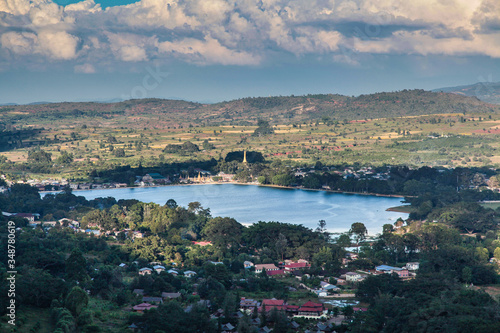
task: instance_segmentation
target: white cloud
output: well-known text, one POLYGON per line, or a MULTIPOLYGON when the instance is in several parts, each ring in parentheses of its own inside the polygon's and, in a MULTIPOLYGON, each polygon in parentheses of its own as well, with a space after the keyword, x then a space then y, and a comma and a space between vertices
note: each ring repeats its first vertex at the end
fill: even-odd
POLYGON ((67 5, 64 7, 64 11, 67 12, 76 12, 80 11, 94 13, 100 12, 102 10, 100 4, 96 4, 94 0, 86 0, 76 3, 67 5))
POLYGON ((148 60, 146 49, 156 48, 157 42, 156 37, 147 37, 140 35, 123 33, 125 34, 116 34, 108 32, 106 34, 110 43, 110 47, 114 55, 119 59, 123 61, 130 62, 144 61, 148 60))
POLYGON ((346 53, 406 54, 483 55, 499 58, 500 4, 499 0, 430 0, 412 1, 390 0, 263 0, 259 2, 252 0, 144 0, 128 5, 111 7, 104 10, 93 0, 86 0, 60 7, 51 0, 0 0, 0 19, 4 29, 0 42, 3 49, 20 56, 43 55, 51 60, 66 60, 77 59, 77 64, 88 64, 98 68, 99 62, 111 63, 115 61, 133 62, 176 58, 182 61, 200 64, 254 65, 264 61, 275 61, 277 55, 285 53, 300 57, 306 55, 328 55, 331 60, 355 64, 357 61, 343 61, 346 53))
POLYGON ((67 60, 76 58, 76 50, 78 41, 78 38, 64 31, 41 30, 38 34, 38 38, 37 51, 51 58, 59 60, 67 60))
POLYGON ((0 12, 3 12, 14 15, 24 15, 28 13, 30 9, 30 2, 25 0, 0 0, 0 12))
POLYGON ((2 47, 7 49, 11 51, 16 54, 24 55, 29 54, 33 52, 33 46, 37 40, 37 36, 32 33, 22 32, 24 33, 12 32, 8 32, 1 35, 0 40, 2 47))
POLYGON ((137 46, 124 46, 119 49, 119 53, 122 60, 125 61, 142 61, 147 60, 147 58, 146 53, 144 49, 137 46))
POLYGON ((203 65, 210 64, 237 65, 254 65, 258 64, 260 60, 260 56, 255 56, 249 53, 235 50, 228 49, 222 45, 216 40, 207 36, 204 41, 190 38, 187 38, 180 41, 170 42, 164 42, 159 44, 158 48, 161 52, 173 55, 178 58, 183 58, 190 62, 203 65))
POLYGON ((32 5, 29 12, 29 16, 31 23, 35 26, 48 26, 57 24, 63 22, 63 8, 56 4, 51 2, 41 2, 35 5, 32 5))

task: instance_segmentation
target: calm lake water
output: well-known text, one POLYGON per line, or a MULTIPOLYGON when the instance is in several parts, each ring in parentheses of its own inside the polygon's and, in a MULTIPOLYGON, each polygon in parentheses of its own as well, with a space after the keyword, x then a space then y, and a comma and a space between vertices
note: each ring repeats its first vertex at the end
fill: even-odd
POLYGON ((409 214, 385 211, 387 208, 401 205, 402 199, 397 198, 335 193, 297 189, 285 189, 251 185, 220 184, 206 185, 174 186, 77 191, 73 194, 83 196, 90 200, 99 197, 113 197, 117 199, 137 199, 144 202, 152 202, 164 205, 168 199, 174 199, 178 205, 186 207, 189 202, 199 201, 203 207, 211 209, 212 216, 227 216, 235 218, 240 223, 254 223, 260 221, 276 221, 303 225, 315 229, 319 220, 325 220, 328 231, 333 232, 346 232, 354 222, 363 222, 371 235, 381 233, 383 224, 394 223, 399 217, 406 219, 409 214))

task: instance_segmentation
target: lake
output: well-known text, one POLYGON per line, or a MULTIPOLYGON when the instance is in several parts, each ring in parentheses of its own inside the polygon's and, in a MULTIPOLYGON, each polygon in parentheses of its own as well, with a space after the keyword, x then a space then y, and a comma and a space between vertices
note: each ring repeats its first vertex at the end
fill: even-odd
POLYGON ((174 199, 178 205, 186 207, 189 202, 199 201, 204 208, 210 208, 212 216, 226 216, 235 218, 240 223, 247 224, 263 221, 276 221, 302 225, 315 229, 319 220, 325 220, 328 232, 346 232, 354 222, 363 222, 371 235, 381 233, 383 225, 389 223, 393 224, 399 217, 406 219, 409 214, 385 211, 387 208, 402 205, 402 198, 386 197, 336 193, 299 189, 288 189, 251 185, 225 184, 211 184, 209 185, 194 185, 112 189, 75 191, 74 194, 83 196, 89 200, 99 197, 113 197, 117 199, 135 199, 145 202, 152 202, 164 205, 168 199, 174 199))

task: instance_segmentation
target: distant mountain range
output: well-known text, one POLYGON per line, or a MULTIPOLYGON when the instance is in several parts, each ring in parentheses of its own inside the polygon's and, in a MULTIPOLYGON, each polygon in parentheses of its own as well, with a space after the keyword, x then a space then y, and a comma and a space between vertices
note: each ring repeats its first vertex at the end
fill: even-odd
POLYGON ((432 90, 434 92, 443 92, 459 94, 461 95, 475 97, 485 102, 495 104, 500 104, 500 82, 479 82, 474 84, 461 86, 440 88, 432 90))
POLYGON ((106 119, 128 123, 132 119, 149 121, 151 125, 166 126, 177 124, 217 124, 228 123, 246 125, 255 124, 259 118, 270 120, 274 124, 287 124, 318 120, 343 121, 435 114, 456 113, 478 114, 493 113, 500 114, 500 106, 483 102, 475 97, 470 97, 463 93, 448 93, 419 90, 401 90, 403 91, 371 94, 354 97, 332 94, 322 94, 299 96, 284 96, 245 98, 212 104, 204 104, 179 100, 153 99, 130 100, 116 103, 74 102, 9 106, 0 107, 0 122, 11 123, 39 120, 43 122, 60 119, 72 119, 80 121, 95 119, 106 119))

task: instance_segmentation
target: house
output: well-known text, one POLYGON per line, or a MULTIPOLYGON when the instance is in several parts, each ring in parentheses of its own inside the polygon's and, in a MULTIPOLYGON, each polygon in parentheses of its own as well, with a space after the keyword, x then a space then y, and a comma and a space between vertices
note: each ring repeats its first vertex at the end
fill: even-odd
POLYGON ((225 263, 221 262, 216 262, 209 260, 208 263, 210 263, 214 265, 222 265, 225 263))
POLYGON ((298 316, 314 317, 318 317, 322 315, 325 310, 324 305, 321 303, 316 303, 309 301, 304 304, 298 309, 298 316))
POLYGON ((134 331, 136 331, 140 328, 134 323, 133 323, 127 327, 129 328, 127 329, 130 329, 134 331))
POLYGON ((266 326, 265 326, 261 328, 260 328, 258 332, 261 333, 268 333, 272 332, 272 329, 271 329, 266 326))
POLYGON ((334 329, 335 325, 331 323, 324 323, 320 322, 316 324, 317 332, 326 333, 331 333, 336 331, 334 329))
POLYGON ((78 228, 80 227, 80 223, 78 221, 69 219, 67 218, 63 218, 58 220, 58 221, 61 225, 62 226, 70 226, 70 225, 75 227, 78 228))
POLYGON ((266 312, 268 312, 275 308, 278 310, 286 310, 286 304, 284 300, 277 300, 273 298, 274 299, 264 299, 262 302, 262 303, 261 307, 258 308, 259 312, 262 312, 264 309, 265 307, 266 312))
POLYGON ((137 312, 141 313, 147 310, 149 310, 153 308, 158 308, 156 307, 158 306, 147 303, 142 303, 133 307, 133 310, 137 312))
POLYGON ((162 295, 161 293, 162 298, 166 300, 167 299, 175 299, 181 297, 181 293, 174 293, 162 292, 162 295))
POLYGON ((375 268, 377 272, 378 271, 379 271, 391 274, 392 273, 401 270, 401 268, 385 265, 380 265, 375 268))
POLYGON ((285 271, 290 272, 296 270, 308 268, 311 266, 306 262, 298 262, 296 263, 291 263, 285 264, 285 271))
POLYGON ((151 268, 145 267, 140 269, 139 270, 139 274, 145 276, 145 275, 149 275, 151 274, 153 270, 151 268))
POLYGON ((254 265, 252 262, 248 261, 244 261, 244 263, 243 264, 245 269, 248 269, 255 266, 254 265))
POLYGON ((123 268, 127 268, 127 264, 123 263, 122 263, 118 265, 120 266, 118 267, 123 268))
POLYGON ((154 268, 153 269, 159 274, 160 274, 160 273, 165 271, 165 267, 161 265, 156 265, 152 267, 154 268))
POLYGON ((212 242, 210 241, 193 241, 191 242, 195 245, 203 246, 201 247, 207 246, 211 246, 212 244, 212 242))
POLYGON ((234 332, 232 331, 236 328, 234 326, 229 323, 222 325, 221 328, 222 332, 234 332))
POLYGON ((255 273, 261 273, 263 270, 264 269, 267 271, 275 271, 280 269, 273 264, 258 264, 256 265, 255 266, 255 273))
POLYGON ((179 274, 177 270, 173 269, 171 269, 166 272, 175 276, 179 276, 177 275, 179 274))
POLYGON ((250 323, 252 324, 250 325, 256 326, 260 326, 261 322, 261 319, 258 317, 256 318, 251 319, 250 323))
POLYGON ((346 274, 346 281, 351 282, 356 282, 362 279, 362 275, 356 272, 349 272, 347 273, 346 274))
POLYGON ((286 305, 286 313, 289 315, 294 315, 298 314, 298 309, 299 311, 300 306, 294 305, 286 305))
POLYGON ((276 270, 271 270, 267 271, 266 269, 266 274, 269 276, 281 276, 285 275, 285 270, 283 269, 280 269, 276 270))
POLYGON ((162 183, 164 184, 169 182, 171 181, 167 178, 158 173, 149 173, 142 177, 142 182, 147 183, 162 183))
POLYGON ((255 300, 251 299, 248 299, 244 297, 241 297, 240 302, 240 309, 245 310, 249 310, 253 311, 253 309, 258 307, 259 306, 259 302, 255 300))
POLYGON ((145 303, 151 303, 162 304, 163 302, 163 298, 161 297, 155 297, 143 296, 142 301, 145 303))
POLYGON ((137 231, 133 231, 132 234, 132 239, 138 238, 142 238, 144 237, 144 233, 137 231))
POLYGON ((143 296, 144 294, 144 289, 134 289, 133 292, 136 296, 137 295, 143 296))
POLYGON ((197 273, 193 271, 187 270, 189 271, 186 271, 182 274, 188 278, 191 278, 195 276, 196 274, 197 276, 197 273))
MULTIPOLYGON (((198 306, 206 308, 210 308, 212 306, 210 301, 208 300, 201 300, 197 302, 197 304, 198 306)), ((193 308, 193 304, 189 305, 183 310, 187 313, 191 312, 193 308)))
POLYGON ((395 271, 396 274, 401 278, 408 278, 410 276, 409 273, 408 269, 406 268, 404 268, 398 271, 395 271))
POLYGON ((406 264, 406 268, 409 270, 413 270, 414 271, 419 269, 419 262, 409 262, 406 264))
POLYGON ((12 216, 24 218, 28 220, 28 222, 32 223, 35 222, 35 216, 34 214, 24 213, 15 213, 10 216, 12 216))
POLYGON ((220 177, 221 181, 225 182, 229 182, 233 181, 233 179, 235 175, 233 174, 227 174, 223 172, 218 172, 220 173, 216 176, 220 177))
POLYGON ((327 292, 332 291, 340 288, 335 285, 333 285, 323 281, 319 283, 321 287, 320 290, 323 291, 327 292))

